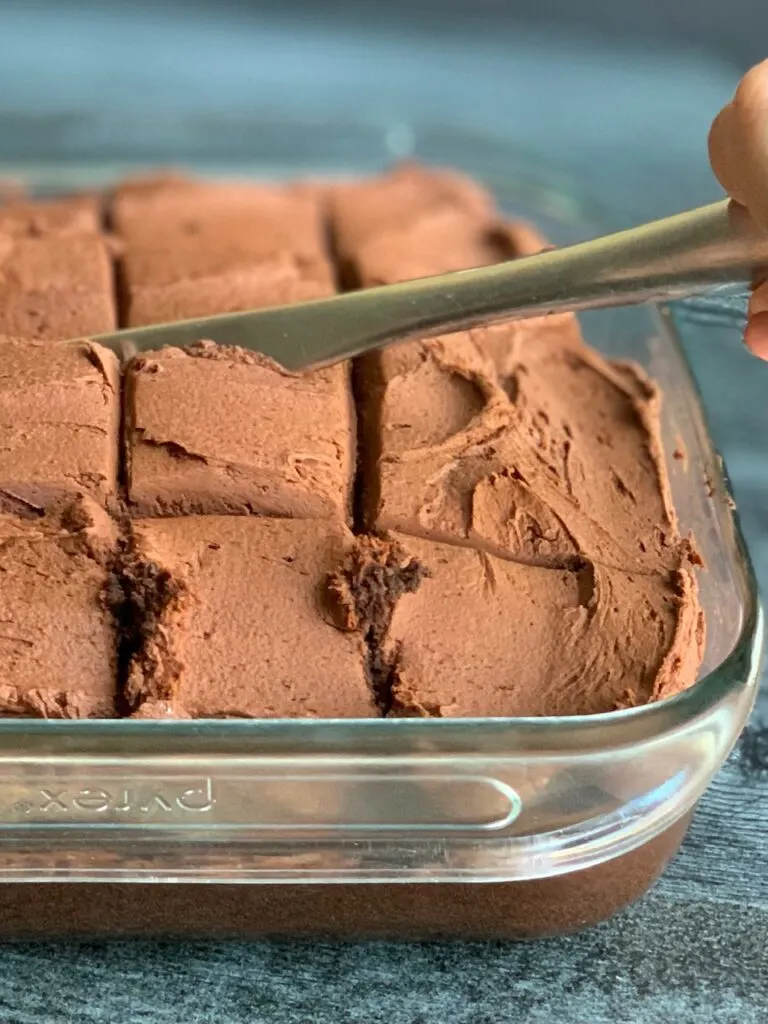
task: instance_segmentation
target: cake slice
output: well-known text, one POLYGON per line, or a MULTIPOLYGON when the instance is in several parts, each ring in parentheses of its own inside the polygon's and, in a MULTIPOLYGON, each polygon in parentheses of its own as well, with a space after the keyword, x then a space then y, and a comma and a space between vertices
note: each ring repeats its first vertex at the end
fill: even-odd
POLYGON ((204 343, 186 350, 168 349, 135 360, 128 369, 126 391, 126 440, 129 502, 138 516, 201 514, 255 514, 299 518, 349 518, 355 458, 355 424, 347 365, 337 366, 304 375, 289 374, 267 358, 235 348, 204 343))
POLYGON ((276 305, 326 296, 333 292, 333 273, 325 248, 320 197, 311 190, 280 186, 211 183, 160 178, 140 186, 133 182, 117 190, 111 203, 111 220, 122 247, 121 269, 125 325, 136 326, 276 305))
POLYGON ((113 274, 111 256, 105 239, 96 234, 48 234, 28 236, 5 232, 0 225, 0 334, 44 340, 62 340, 106 333, 116 328, 116 316, 113 292, 113 274))
POLYGON ((104 505, 116 497, 117 489, 120 409, 119 363, 110 351, 88 342, 58 343, 0 338, 0 509, 24 515, 40 513, 52 505, 86 493, 104 505))
POLYGON ((115 591, 113 568, 118 540, 116 528, 104 511, 88 500, 74 503, 54 515, 25 519, 0 513, 0 714, 52 718, 113 717, 116 713, 117 665, 117 639, 112 607, 115 591))
MULTIPOLYGON (((201 343, 184 351, 169 349, 135 360, 127 374, 126 459, 129 470, 128 499, 139 516, 194 514, 258 514, 304 518, 349 518, 356 442, 348 366, 339 366, 303 376, 289 375, 268 359, 228 346, 201 343)), ((333 292, 333 270, 326 249, 319 191, 298 186, 222 185, 167 178, 118 188, 111 213, 123 245, 122 266, 130 325, 317 298, 333 292)))
POLYGON ((686 565, 668 574, 635 574, 586 563, 574 570, 557 570, 524 565, 470 549, 401 537, 402 548, 420 565, 423 576, 420 587, 399 597, 380 636, 381 661, 391 692, 390 714, 435 717, 503 717, 583 715, 608 712, 674 696, 695 682, 703 651, 704 625, 692 572, 686 565))
POLYGON ((343 184, 328 192, 329 217, 336 250, 341 260, 342 276, 348 286, 373 286, 485 265, 537 251, 546 244, 530 226, 502 220, 492 197, 479 183, 454 171, 429 168, 414 164, 403 164, 381 176, 343 184))
POLYGON ((127 695, 134 710, 179 717, 318 717, 331 718, 372 717, 378 713, 367 671, 366 651, 360 634, 338 629, 327 578, 354 547, 354 537, 341 524, 242 517, 187 517, 169 520, 140 521, 134 524, 133 554, 126 571, 130 604, 134 613, 133 649, 127 695))

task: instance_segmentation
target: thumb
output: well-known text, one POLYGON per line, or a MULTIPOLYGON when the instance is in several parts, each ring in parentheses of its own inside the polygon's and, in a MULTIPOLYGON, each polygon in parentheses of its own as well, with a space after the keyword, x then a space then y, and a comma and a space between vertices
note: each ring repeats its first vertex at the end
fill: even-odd
POLYGON ((746 207, 757 222, 768 228, 768 60, 751 70, 742 80, 731 103, 723 109, 714 122, 709 137, 709 153, 713 169, 719 181, 734 200, 746 207))
POLYGON ((764 359, 768 360, 768 283, 755 290, 750 303, 749 314, 749 320, 745 335, 745 342, 752 352, 764 359))

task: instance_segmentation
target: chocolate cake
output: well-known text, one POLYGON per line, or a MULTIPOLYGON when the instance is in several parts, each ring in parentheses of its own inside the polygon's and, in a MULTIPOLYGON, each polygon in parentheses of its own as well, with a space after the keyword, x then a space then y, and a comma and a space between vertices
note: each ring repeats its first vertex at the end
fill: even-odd
POLYGON ((535 251, 545 244, 532 227, 503 221, 483 188, 453 172, 405 166, 378 178, 331 186, 209 183, 168 176, 124 183, 107 198, 13 203, 0 210, 0 331, 18 336, 0 342, 0 509, 4 512, 3 571, 14 587, 30 588, 33 623, 49 605, 68 599, 75 634, 91 637, 82 649, 57 629, 42 644, 13 621, 18 652, 1 672, 8 713, 89 715, 121 712, 146 717, 547 716, 606 712, 671 696, 695 682, 704 643, 691 544, 681 536, 670 497, 659 437, 659 394, 638 367, 610 363, 586 346, 571 315, 502 325, 394 347, 346 365, 299 376, 258 355, 211 342, 139 356, 121 374, 112 355, 92 343, 40 341, 129 326, 326 296, 337 287, 361 287, 492 262, 535 251), (93 555, 94 525, 84 527, 73 507, 110 526, 111 542, 93 555), (28 698, 44 680, 61 680, 49 696, 28 698), (56 585, 35 591, 38 562, 56 585))
MULTIPOLYGON (((354 288, 485 264, 538 251, 547 244, 530 225, 505 222, 482 187, 455 173, 406 165, 378 178, 336 185, 217 184, 168 175, 123 183, 108 197, 7 203, 0 217, 0 715, 155 719, 566 716, 609 712, 670 697, 695 682, 703 651, 704 624, 696 592, 695 553, 676 522, 659 441, 659 391, 637 367, 608 362, 585 345, 575 317, 557 316, 409 343, 321 372, 294 376, 262 356, 210 342, 139 356, 124 367, 87 337, 110 329, 300 301, 354 288)), ((312 934, 519 937, 569 930, 604 918, 645 891, 675 850, 688 822, 684 817, 640 847, 587 870, 507 884, 156 886, 137 901, 135 886, 95 885, 88 901, 68 886, 0 886, 2 935, 201 934, 312 934)), ((519 775, 524 805, 530 791, 539 828, 546 828, 546 795, 552 785, 559 828, 558 769, 533 766, 519 775)), ((69 865, 66 832, 54 846, 13 847, 20 864, 69 865)), ((305 870, 299 855, 274 858, 280 871, 305 870)), ((123 860, 99 848, 95 874, 123 860)))

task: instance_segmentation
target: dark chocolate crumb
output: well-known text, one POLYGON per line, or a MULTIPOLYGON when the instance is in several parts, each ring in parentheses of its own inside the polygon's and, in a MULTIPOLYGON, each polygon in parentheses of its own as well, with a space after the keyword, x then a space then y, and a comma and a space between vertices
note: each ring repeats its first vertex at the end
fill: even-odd
POLYGON ((367 650, 367 673, 377 703, 383 713, 388 713, 392 704, 391 666, 384 655, 383 647, 396 604, 403 595, 416 592, 423 579, 429 575, 427 568, 409 554, 401 544, 381 537, 362 536, 343 567, 329 574, 325 583, 326 603, 334 624, 341 630, 362 632, 367 650))
POLYGON ((157 691, 151 695, 154 699, 169 700, 173 697, 172 684, 181 668, 167 652, 163 653, 162 666, 158 664, 158 653, 152 650, 162 635, 160 627, 164 613, 170 604, 178 601, 184 590, 183 583, 172 577, 169 571, 154 563, 137 559, 129 549, 117 562, 104 595, 118 626, 118 678, 124 714, 135 710, 135 696, 131 693, 130 680, 132 669, 146 667, 146 675, 160 680, 157 691))

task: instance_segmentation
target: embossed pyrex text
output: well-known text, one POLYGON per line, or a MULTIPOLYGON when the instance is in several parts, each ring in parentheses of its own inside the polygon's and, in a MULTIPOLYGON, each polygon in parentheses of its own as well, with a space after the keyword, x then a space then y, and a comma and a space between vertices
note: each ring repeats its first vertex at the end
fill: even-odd
POLYGON ((74 789, 49 786, 36 788, 29 798, 18 801, 13 808, 26 816, 42 816, 46 818, 89 815, 150 817, 158 814, 175 816, 181 813, 201 814, 211 811, 215 804, 212 779, 206 778, 191 785, 176 782, 120 784, 116 786, 89 786, 74 789))

